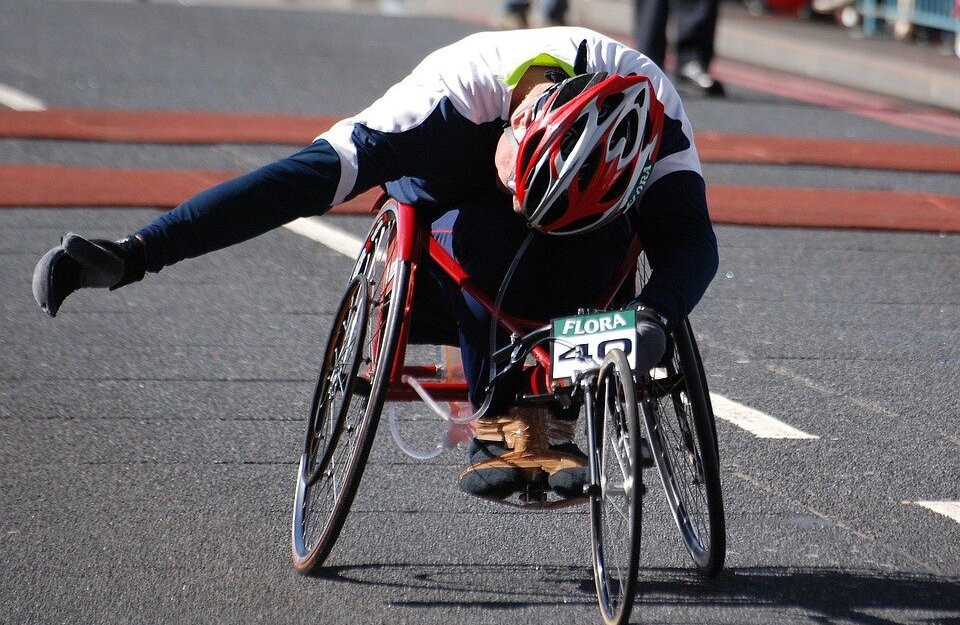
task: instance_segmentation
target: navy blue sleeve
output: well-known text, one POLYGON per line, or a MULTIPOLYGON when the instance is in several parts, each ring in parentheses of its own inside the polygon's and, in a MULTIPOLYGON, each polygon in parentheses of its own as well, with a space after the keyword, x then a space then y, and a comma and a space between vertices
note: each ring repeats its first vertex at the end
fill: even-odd
POLYGON ((717 271, 719 261, 717 243, 708 212, 703 178, 693 171, 679 171, 664 176, 647 190, 636 208, 633 220, 651 267, 651 274, 637 299, 642 303, 656 309, 674 324, 689 314, 700 300, 717 271))
POLYGON ((340 160, 334 149, 325 140, 319 140, 295 154, 266 165, 254 171, 201 192, 137 232, 145 244, 148 271, 157 272, 163 267, 252 238, 300 217, 321 214, 328 210, 338 185, 340 174, 340 160))

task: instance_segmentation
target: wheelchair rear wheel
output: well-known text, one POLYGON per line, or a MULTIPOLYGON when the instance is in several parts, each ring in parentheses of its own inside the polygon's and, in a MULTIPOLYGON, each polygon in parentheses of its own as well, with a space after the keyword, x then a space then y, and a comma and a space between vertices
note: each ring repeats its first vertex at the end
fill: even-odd
POLYGON ((294 567, 305 575, 318 572, 336 542, 348 514, 361 479, 374 437, 400 335, 401 321, 408 285, 410 265, 393 258, 397 227, 395 211, 384 209, 378 216, 360 254, 352 280, 342 300, 329 337, 308 420, 305 445, 298 471, 292 527, 292 556, 294 567))
POLYGON ((707 577, 716 576, 722 569, 725 558, 725 527, 715 423, 700 356, 689 322, 685 319, 673 333, 675 348, 672 358, 664 370, 658 370, 645 386, 641 402, 641 409, 649 431, 653 433, 651 445, 655 461, 665 490, 666 498, 686 548, 699 571, 707 577))

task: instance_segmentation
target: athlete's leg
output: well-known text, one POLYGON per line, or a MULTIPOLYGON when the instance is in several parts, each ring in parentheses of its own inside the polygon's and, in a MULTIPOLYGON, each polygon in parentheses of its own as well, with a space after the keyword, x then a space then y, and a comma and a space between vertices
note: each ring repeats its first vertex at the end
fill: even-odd
POLYGON ((665 60, 667 42, 666 29, 670 6, 668 0, 633 0, 633 32, 636 49, 647 56, 662 68, 665 60))
MULTIPOLYGON (((432 224, 434 236, 449 250, 483 291, 495 301, 503 289, 503 311, 532 319, 548 320, 552 316, 575 313, 579 307, 595 305, 601 294, 608 290, 633 236, 625 219, 594 233, 573 237, 555 237, 531 232, 522 218, 513 213, 509 199, 500 194, 461 205, 432 224)), ((572 442, 577 410, 565 411, 558 406, 512 408, 511 404, 521 385, 519 374, 498 380, 492 406, 480 421, 469 452, 471 465, 460 475, 459 484, 464 491, 479 496, 502 498, 524 488, 535 473, 518 468, 527 464, 549 474, 548 486, 563 497, 580 496, 587 479, 585 454, 572 442)), ((472 403, 477 407, 483 401, 491 348, 490 315, 477 301, 456 290, 462 357, 472 403)))
MULTIPOLYGON (((528 234, 524 221, 512 211, 510 200, 504 194, 494 193, 465 203, 443 215, 432 224, 433 235, 450 254, 456 258, 466 272, 491 300, 495 300, 509 267, 528 234)), ((489 365, 491 318, 485 308, 474 298, 453 285, 448 285, 447 293, 459 323, 461 353, 465 376, 469 386, 471 402, 477 407, 483 403, 485 387, 489 379, 489 365)), ((524 314, 523 297, 518 296, 522 289, 537 289, 537 284, 529 285, 521 276, 529 271, 534 250, 529 249, 524 257, 524 262, 511 282, 516 288, 508 286, 502 309, 511 314, 524 314)), ((499 384, 495 410, 505 409, 519 387, 519 376, 515 376, 499 384)))
MULTIPOLYGON (((594 306, 600 296, 609 289, 633 236, 625 219, 619 220, 597 231, 572 237, 554 236, 534 233, 507 284, 503 280, 531 231, 522 218, 513 212, 509 198, 500 194, 473 200, 444 215, 433 224, 434 237, 457 259, 474 281, 491 299, 496 300, 501 288, 505 288, 502 305, 504 312, 532 319, 547 320, 552 317, 577 313, 577 308, 594 306)), ((469 295, 459 294, 457 318, 460 324, 461 344, 465 372, 471 388, 471 400, 479 404, 483 398, 483 389, 488 379, 488 355, 490 351, 490 317, 485 308, 469 295)))

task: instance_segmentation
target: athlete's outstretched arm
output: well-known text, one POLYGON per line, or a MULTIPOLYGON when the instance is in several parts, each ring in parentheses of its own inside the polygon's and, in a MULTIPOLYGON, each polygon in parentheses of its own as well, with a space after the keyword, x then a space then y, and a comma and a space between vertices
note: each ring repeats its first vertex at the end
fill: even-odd
POLYGON ((146 254, 146 271, 156 272, 166 266, 247 240, 301 217, 322 214, 330 208, 340 178, 341 168, 339 156, 325 140, 319 140, 295 154, 271 163, 240 177, 215 186, 193 197, 137 232, 136 236, 144 242, 146 254))
POLYGON ((326 212, 333 201, 341 175, 341 161, 337 153, 327 141, 319 140, 294 155, 271 163, 243 176, 216 186, 195 196, 122 241, 92 240, 71 233, 40 259, 34 271, 33 290, 36 301, 50 316, 55 316, 65 298, 72 292, 85 287, 116 288, 142 279, 146 271, 158 272, 165 266, 249 239, 297 218, 326 212))

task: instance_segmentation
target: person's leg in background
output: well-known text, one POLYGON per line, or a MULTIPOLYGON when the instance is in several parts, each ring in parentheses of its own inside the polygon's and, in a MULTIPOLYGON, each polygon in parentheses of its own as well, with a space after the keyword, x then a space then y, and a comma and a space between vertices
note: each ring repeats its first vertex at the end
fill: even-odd
POLYGON ((666 31, 670 7, 668 0, 633 0, 634 9, 633 16, 633 33, 636 49, 649 58, 660 67, 664 69, 667 41, 666 31))
POLYGON ((567 18, 568 4, 567 0, 542 0, 542 4, 543 22, 545 26, 561 26, 567 24, 567 18))
POLYGON ((723 96, 725 91, 721 83, 710 75, 709 68, 714 56, 715 31, 719 12, 719 0, 673 0, 676 25, 677 85, 681 92, 692 93, 696 95, 723 96))
POLYGON ((507 29, 521 29, 529 27, 528 15, 530 4, 529 0, 505 0, 502 6, 501 13, 499 17, 499 27, 507 29))
POLYGON ((667 29, 669 16, 672 11, 676 37, 674 43, 676 53, 674 77, 676 86, 682 95, 705 96, 723 96, 725 92, 722 84, 708 73, 709 65, 713 58, 716 26, 719 8, 719 0, 634 0, 633 31, 636 49, 648 57, 665 70, 666 49, 668 44, 667 29))

